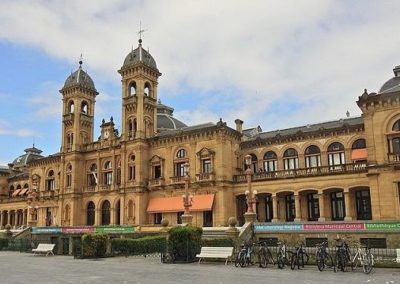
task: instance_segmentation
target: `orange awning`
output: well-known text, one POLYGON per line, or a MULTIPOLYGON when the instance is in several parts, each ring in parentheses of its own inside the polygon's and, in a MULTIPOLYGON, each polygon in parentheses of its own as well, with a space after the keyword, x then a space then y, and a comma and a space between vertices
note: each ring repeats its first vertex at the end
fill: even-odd
POLYGON ((23 196, 29 189, 30 188, 25 188, 21 190, 19 194, 19 196, 23 196))
POLYGON ((365 148, 363 149, 356 149, 352 150, 351 157, 352 160, 367 160, 367 149, 365 148))
POLYGON ((18 195, 22 190, 23 189, 18 189, 13 192, 12 197, 14 197, 18 195))
MULTIPOLYGON (((176 197, 172 197, 154 198, 150 199, 147 209, 148 214, 149 213, 175 212, 184 211, 183 200, 181 196, 176 197)), ((189 211, 207 211, 212 210, 213 203, 214 199, 214 194, 208 194, 206 195, 194 195, 193 198, 192 206, 189 211)))

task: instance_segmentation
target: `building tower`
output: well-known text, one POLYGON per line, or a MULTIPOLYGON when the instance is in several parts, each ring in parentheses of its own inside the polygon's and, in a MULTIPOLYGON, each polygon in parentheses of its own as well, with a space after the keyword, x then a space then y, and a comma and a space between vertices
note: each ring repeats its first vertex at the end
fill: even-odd
POLYGON ((122 77, 122 136, 123 140, 142 139, 152 137, 157 130, 157 92, 158 78, 161 74, 157 68, 154 58, 142 46, 142 41, 140 38, 138 47, 127 55, 120 70, 118 70, 122 77))
POLYGON ((79 151, 81 145, 93 142, 93 131, 95 102, 95 98, 98 94, 92 79, 90 77, 86 72, 82 70, 82 60, 80 60, 78 69, 67 78, 63 87, 60 91, 63 97, 63 119, 61 152, 79 151))

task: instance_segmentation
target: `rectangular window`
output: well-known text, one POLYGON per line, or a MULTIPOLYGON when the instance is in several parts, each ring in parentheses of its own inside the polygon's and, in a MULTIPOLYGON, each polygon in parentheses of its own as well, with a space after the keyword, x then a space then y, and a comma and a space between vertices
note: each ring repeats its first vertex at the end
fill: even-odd
POLYGON ((181 163, 176 163, 175 166, 175 176, 182 177, 185 175, 184 169, 184 165, 185 163, 183 162, 179 162, 181 163))
POLYGON ((211 173, 212 169, 211 168, 211 160, 209 159, 205 159, 203 160, 202 161, 202 172, 205 173, 211 173))
POLYGON ((316 156, 307 156, 306 159, 306 168, 314 168, 319 167, 321 166, 320 157, 319 155, 314 155, 316 156))
POLYGON ((306 245, 306 247, 316 247, 316 245, 321 243, 325 241, 328 241, 328 238, 307 238, 305 239, 306 245))
POLYGON ((285 196, 286 206, 286 221, 290 222, 294 221, 295 217, 295 201, 294 194, 290 194, 285 196))
POLYGON ((161 170, 161 165, 156 165, 153 167, 154 175, 154 179, 157 179, 162 177, 161 170))
POLYGON ((50 191, 54 190, 55 186, 55 182, 54 179, 48 179, 47 182, 47 190, 50 191))
POLYGON ((344 152, 340 152, 338 153, 330 153, 328 156, 329 164, 330 166, 330 170, 342 170, 342 165, 346 164, 345 163, 344 152))
POLYGON ((318 221, 319 216, 320 218, 319 207, 319 199, 318 194, 312 193, 307 195, 308 203, 308 220, 311 221, 318 221))
POLYGON ((360 243, 363 245, 368 246, 371 248, 387 248, 386 238, 360 238, 360 243))
POLYGON ((136 166, 133 165, 129 166, 129 172, 128 174, 129 180, 135 180, 135 167, 136 166))
POLYGON ((331 201, 332 215, 332 219, 333 221, 344 220, 345 213, 344 196, 343 192, 333 192, 329 195, 331 195, 331 201))
POLYGON ((177 212, 177 224, 182 224, 182 219, 181 216, 185 213, 183 212, 177 212))
POLYGON ((67 174, 66 179, 66 185, 67 187, 71 187, 72 182, 72 178, 71 174, 67 174))
POLYGON ((297 157, 295 158, 290 158, 284 159, 284 166, 285 170, 290 170, 299 168, 298 167, 298 159, 297 157))
POLYGON ((204 211, 203 214, 203 227, 212 227, 213 225, 213 212, 211 211, 204 211))
POLYGON ((264 162, 264 170, 267 172, 275 172, 277 169, 277 160, 269 160, 264 162))
POLYGON ((162 217, 162 213, 154 213, 154 224, 161 224, 162 217))
POLYGON ((364 189, 366 190, 362 190, 356 191, 356 201, 357 219, 360 220, 372 220, 372 213, 371 206, 370 193, 368 189, 364 189))
POLYGON ((273 218, 273 204, 272 197, 271 195, 267 195, 265 198, 265 214, 266 218, 265 222, 271 222, 273 218))
POLYGON ((104 184, 107 185, 111 185, 112 183, 112 172, 106 172, 104 175, 104 184))
POLYGON ((95 186, 97 183, 97 174, 93 172, 93 173, 88 174, 88 186, 95 186))

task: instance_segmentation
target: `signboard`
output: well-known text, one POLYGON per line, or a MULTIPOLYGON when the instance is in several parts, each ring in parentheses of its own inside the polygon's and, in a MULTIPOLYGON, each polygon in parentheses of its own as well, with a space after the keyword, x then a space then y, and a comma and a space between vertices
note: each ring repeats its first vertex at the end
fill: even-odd
POLYGON ((58 234, 62 232, 62 228, 60 227, 32 227, 32 234, 58 234))
POLYGON ((317 222, 315 223, 262 223, 254 224, 254 230, 256 233, 287 232, 361 232, 366 232, 370 231, 379 232, 400 232, 400 222, 332 222, 317 222))
POLYGON ((65 234, 80 234, 93 233, 95 232, 95 228, 93 227, 85 226, 81 226, 83 227, 63 227, 62 232, 65 234))
POLYGON ((135 230, 135 228, 131 226, 103 226, 99 227, 95 227, 95 232, 98 233, 112 234, 129 233, 133 233, 135 230))

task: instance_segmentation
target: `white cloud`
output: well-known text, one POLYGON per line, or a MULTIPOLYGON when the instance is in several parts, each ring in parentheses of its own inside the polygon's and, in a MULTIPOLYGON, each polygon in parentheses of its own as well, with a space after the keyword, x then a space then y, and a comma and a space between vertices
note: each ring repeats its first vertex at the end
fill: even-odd
POLYGON ((26 137, 33 137, 38 135, 36 134, 34 130, 26 128, 22 128, 16 129, 8 122, 3 120, 0 120, 0 136, 7 136, 26 137))
MULTIPOLYGON (((136 45, 136 34, 140 19, 147 31, 144 35, 144 47, 149 47, 163 75, 160 79, 159 92, 161 98, 167 94, 175 99, 176 115, 185 118, 187 122, 202 122, 221 117, 232 124, 234 118, 242 118, 249 126, 262 125, 264 129, 272 129, 281 124, 292 126, 340 117, 348 110, 353 114, 359 114, 355 101, 365 87, 376 91, 383 82, 391 76, 391 68, 398 63, 398 49, 400 37, 396 37, 400 20, 397 14, 400 7, 399 1, 326 1, 320 0, 294 1, 185 1, 181 0, 161 1, 50 1, 23 1, 3 0, 0 5, 0 38, 23 45, 39 47, 52 56, 73 61, 83 50, 85 63, 92 77, 99 81, 109 81, 119 84, 119 76, 116 72, 120 67, 132 44, 136 45), (182 91, 182 85, 201 91, 199 100, 191 110, 179 110, 179 98, 185 95, 182 91), (298 102, 295 109, 285 113, 273 112, 277 117, 271 117, 268 111, 285 101, 289 104, 298 102), (230 108, 210 110, 209 105, 225 105, 226 101, 230 101, 230 108), (210 92, 216 94, 211 100, 210 92), (309 115, 311 111, 320 115, 309 115)), ((55 93, 59 88, 59 84, 31 99, 31 103, 44 106, 37 111, 37 115, 44 117, 60 115, 60 97, 55 93)), ((97 114, 107 115, 115 111, 120 112, 120 104, 111 97, 101 94, 98 98, 97 114), (112 105, 107 102, 112 99, 112 105)))

